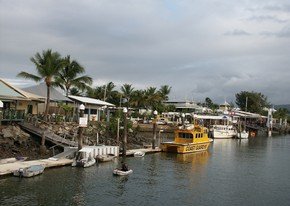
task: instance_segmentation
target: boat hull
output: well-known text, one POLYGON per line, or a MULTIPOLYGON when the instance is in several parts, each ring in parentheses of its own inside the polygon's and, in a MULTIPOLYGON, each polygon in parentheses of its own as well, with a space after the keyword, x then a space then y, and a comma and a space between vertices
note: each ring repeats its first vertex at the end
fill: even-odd
POLYGON ((111 161, 116 157, 113 155, 107 154, 109 155, 100 155, 96 156, 96 160, 99 162, 106 162, 111 161))
POLYGON ((25 177, 32 177, 43 173, 45 168, 44 166, 40 165, 32 165, 32 166, 25 168, 20 168, 19 170, 15 170, 13 173, 14 176, 25 177))
POLYGON ((167 142, 161 143, 161 147, 162 151, 166 152, 170 152, 182 154, 189 153, 199 152, 207 150, 209 146, 212 141, 211 139, 210 141, 206 142, 196 143, 192 143, 184 144, 171 142, 167 142))
POLYGON ((123 171, 118 169, 115 169, 113 172, 114 176, 115 175, 123 176, 128 175, 132 173, 133 173, 133 169, 132 171, 131 169, 127 171, 123 171))

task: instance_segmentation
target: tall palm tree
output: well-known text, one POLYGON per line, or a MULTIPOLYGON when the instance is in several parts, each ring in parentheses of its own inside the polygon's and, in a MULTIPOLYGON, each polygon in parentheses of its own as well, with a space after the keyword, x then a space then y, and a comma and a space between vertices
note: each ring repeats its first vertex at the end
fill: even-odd
POLYGON ((121 88, 122 95, 127 101, 127 107, 130 106, 130 101, 132 97, 132 95, 134 91, 134 86, 133 88, 131 84, 124 84, 121 88))
POLYGON ((168 101, 169 97, 168 96, 171 90, 171 89, 172 88, 167 85, 162 85, 159 90, 159 92, 161 96, 163 101, 168 101))
POLYGON ((59 71, 59 75, 55 79, 55 84, 58 86, 66 92, 66 96, 68 96, 72 87, 75 87, 83 91, 85 89, 89 87, 87 86, 92 84, 92 78, 86 75, 80 76, 78 76, 82 74, 86 71, 85 70, 76 60, 71 60, 70 56, 68 54, 68 56, 64 58, 64 62, 65 66, 59 71))
POLYGON ((47 119, 47 115, 49 110, 50 96, 50 89, 54 81, 54 79, 58 74, 61 68, 63 68, 63 61, 59 53, 58 52, 54 52, 50 49, 46 50, 44 50, 41 54, 37 52, 34 57, 31 57, 30 60, 35 64, 36 68, 37 75, 31 74, 23 71, 18 74, 17 76, 22 78, 31 79, 39 83, 42 79, 46 83, 47 89, 46 105, 45 114, 45 119, 47 119))
POLYGON ((147 108, 156 109, 157 105, 158 104, 160 103, 162 98, 161 97, 161 96, 157 91, 156 87, 150 87, 146 89, 145 92, 146 97, 147 101, 147 108))
POLYGON ((132 104, 134 107, 141 108, 145 108, 147 98, 146 100, 146 98, 145 91, 143 90, 135 90, 132 95, 132 104))

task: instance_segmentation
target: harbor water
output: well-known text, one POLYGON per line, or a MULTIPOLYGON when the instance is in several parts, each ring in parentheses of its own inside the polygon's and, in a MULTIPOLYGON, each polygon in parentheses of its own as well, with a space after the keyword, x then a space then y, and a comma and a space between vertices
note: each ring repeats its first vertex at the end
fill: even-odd
POLYGON ((0 182, 0 205, 119 205, 132 205, 136 206, 155 205, 233 205, 259 205, 263 206, 272 205, 286 206, 290 205, 290 135, 285 136, 261 137, 240 140, 232 139, 215 140, 207 152, 182 155, 181 154, 163 153, 148 154, 141 158, 133 157, 127 157, 128 166, 135 171, 127 177, 113 176, 112 170, 120 165, 118 161, 99 164, 88 168, 75 168, 70 166, 45 170, 42 175, 31 178, 19 178, 11 176, 1 177, 0 182))

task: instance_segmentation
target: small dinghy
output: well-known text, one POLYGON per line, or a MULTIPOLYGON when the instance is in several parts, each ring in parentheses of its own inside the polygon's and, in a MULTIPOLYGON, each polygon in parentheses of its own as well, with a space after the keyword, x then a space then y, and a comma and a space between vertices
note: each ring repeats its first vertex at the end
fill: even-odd
POLYGON ((133 171, 132 169, 131 169, 127 171, 124 171, 119 169, 115 169, 114 171, 113 169, 113 174, 116 175, 123 176, 128 175, 134 172, 133 171))
POLYGON ((25 177, 30 177, 38 175, 43 173, 43 172, 45 168, 44 166, 40 165, 32 165, 32 166, 24 168, 19 168, 21 169, 16 170, 13 172, 14 176, 25 177))
POLYGON ((112 161, 116 156, 113 154, 107 154, 105 155, 98 155, 96 156, 96 160, 99 162, 105 162, 112 161))
POLYGON ((145 152, 139 151, 136 152, 132 155, 135 157, 144 157, 145 156, 145 152))

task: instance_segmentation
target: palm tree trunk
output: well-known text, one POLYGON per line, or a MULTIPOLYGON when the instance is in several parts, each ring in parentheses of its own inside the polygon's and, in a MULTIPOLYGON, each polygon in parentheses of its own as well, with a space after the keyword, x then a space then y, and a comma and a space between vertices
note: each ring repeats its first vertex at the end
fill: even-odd
POLYGON ((48 111, 49 111, 50 97, 50 85, 47 85, 47 95, 46 104, 45 115, 44 119, 45 117, 45 121, 47 121, 48 111))

